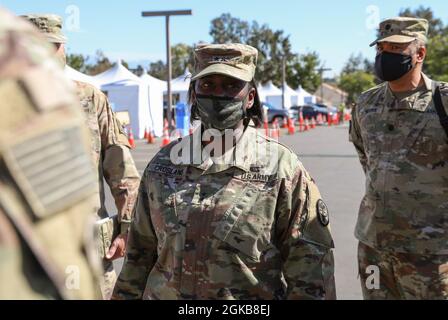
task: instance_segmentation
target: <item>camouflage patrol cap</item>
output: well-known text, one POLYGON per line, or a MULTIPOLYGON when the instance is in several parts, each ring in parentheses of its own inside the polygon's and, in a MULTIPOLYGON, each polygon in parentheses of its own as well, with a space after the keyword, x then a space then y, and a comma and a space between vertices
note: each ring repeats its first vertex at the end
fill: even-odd
POLYGON ((428 22, 426 19, 406 17, 397 17, 388 19, 380 23, 379 27, 380 37, 370 44, 370 47, 380 42, 406 43, 411 42, 417 39, 421 40, 426 43, 427 42, 428 26, 428 22))
POLYGON ((258 52, 256 49, 248 45, 236 43, 229 44, 199 44, 194 51, 194 55, 195 65, 192 80, 195 80, 211 74, 221 74, 248 82, 252 81, 255 74, 258 52))
POLYGON ((56 43, 65 43, 67 39, 62 32, 62 19, 60 16, 53 14, 26 14, 21 16, 26 19, 32 23, 42 32, 49 42, 56 43))

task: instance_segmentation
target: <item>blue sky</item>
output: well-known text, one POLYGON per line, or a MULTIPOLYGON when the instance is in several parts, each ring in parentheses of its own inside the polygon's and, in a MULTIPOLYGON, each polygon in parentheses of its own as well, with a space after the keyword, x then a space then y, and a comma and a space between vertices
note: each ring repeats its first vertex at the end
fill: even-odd
POLYGON ((210 21, 223 13, 229 12, 233 16, 250 21, 256 20, 260 24, 267 23, 272 29, 280 29, 290 36, 294 52, 303 53, 314 51, 318 52, 325 66, 334 69, 325 75, 332 76, 338 73, 351 54, 360 52, 373 60, 374 52, 368 45, 375 37, 377 21, 399 14, 400 8, 416 8, 421 5, 432 8, 436 15, 448 25, 448 0, 428 0, 424 1, 410 0, 341 0, 337 1, 319 0, 270 0, 228 0, 224 1, 188 0, 129 0, 125 1, 85 0, 38 0, 0 0, 0 5, 9 9, 17 14, 51 12, 63 16, 67 22, 63 29, 69 38, 68 52, 86 54, 93 56, 97 49, 103 50, 107 56, 113 60, 121 58, 129 62, 132 67, 138 63, 165 59, 165 22, 163 17, 145 18, 141 17, 141 11, 188 9, 192 9, 193 16, 172 17, 171 22, 171 44, 182 42, 191 45, 200 41, 212 41, 209 35, 210 21))

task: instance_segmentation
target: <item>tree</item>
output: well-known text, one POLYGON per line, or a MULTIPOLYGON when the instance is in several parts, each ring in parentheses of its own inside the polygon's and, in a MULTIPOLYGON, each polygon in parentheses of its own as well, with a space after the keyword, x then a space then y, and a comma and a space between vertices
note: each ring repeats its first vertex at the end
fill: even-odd
MULTIPOLYGON (((129 65, 128 62, 124 61, 126 60, 121 60, 121 64, 126 68, 129 69, 129 65)), ((117 63, 113 63, 113 66, 117 65, 115 64, 117 63)))
POLYGON ((292 67, 292 71, 288 76, 288 82, 293 88, 297 88, 300 85, 306 90, 310 92, 315 92, 320 85, 322 80, 318 71, 319 65, 321 64, 319 58, 318 54, 316 52, 312 52, 302 55, 298 55, 294 60, 292 67))
POLYGON ((409 8, 404 9, 400 11, 399 16, 408 17, 414 17, 427 19, 429 23, 429 27, 428 34, 430 38, 439 35, 443 35, 447 33, 447 29, 445 28, 441 19, 435 17, 433 12, 430 7, 426 7, 426 8, 421 5, 417 9, 413 10, 409 8))
POLYGON ((255 47, 258 51, 257 73, 254 80, 263 84, 271 80, 277 86, 282 86, 282 71, 283 61, 285 61, 286 71, 286 82, 295 87, 300 84, 308 90, 317 87, 320 83, 320 79, 316 69, 319 63, 317 52, 300 56, 292 51, 289 35, 285 35, 283 30, 273 30, 266 24, 260 25, 255 21, 250 23, 241 19, 233 17, 228 13, 220 16, 212 20, 211 24, 210 33, 214 43, 227 43, 231 42, 244 43, 255 47))
POLYGON ((291 46, 289 36, 285 36, 281 30, 273 31, 266 25, 259 27, 258 24, 254 23, 250 37, 246 43, 258 49, 258 71, 256 74, 255 80, 263 84, 271 80, 275 85, 280 86, 282 85, 282 74, 283 60, 285 60, 286 66, 286 73, 291 73, 290 66, 295 57, 295 56, 291 51, 291 46))
POLYGON ((429 49, 425 61, 425 65, 424 72, 429 76, 434 79, 440 81, 444 81, 448 82, 448 36, 438 35, 429 40, 429 49))
POLYGON ((158 60, 158 61, 150 63, 148 72, 150 75, 159 79, 164 79, 165 81, 167 77, 166 76, 167 72, 166 71, 166 66, 164 62, 160 60, 158 60))
POLYGON ((96 53, 95 64, 91 65, 90 65, 86 68, 87 73, 91 75, 96 75, 109 69, 114 65, 110 62, 110 61, 104 54, 101 50, 97 50, 96 53))
POLYGON ((191 72, 194 66, 193 48, 186 44, 180 43, 175 45, 172 49, 172 70, 173 78, 177 77, 183 74, 187 67, 191 72))
POLYGON ((230 13, 225 13, 211 21, 210 35, 212 36, 214 43, 246 43, 248 40, 250 32, 250 27, 248 22, 239 19, 231 16, 230 13))
MULTIPOLYGON (((172 77, 175 78, 183 74, 187 67, 191 72, 194 66, 193 52, 193 48, 186 44, 180 43, 175 45, 171 48, 172 60, 171 59, 172 67, 172 77)), ((149 74, 159 79, 166 80, 167 74, 166 67, 166 63, 161 60, 157 61, 149 64, 149 74)))
POLYGON ((360 53, 357 55, 352 54, 347 61, 344 66, 338 79, 337 83, 340 88, 348 93, 347 102, 349 104, 355 102, 359 95, 364 91, 376 85, 376 81, 374 71, 374 65, 360 53))
POLYGON ((426 8, 421 6, 414 10, 408 8, 400 12, 400 16, 406 16, 424 18, 428 20, 429 24, 429 29, 428 34, 429 40, 427 44, 427 54, 423 68, 423 71, 432 78, 441 81, 448 81, 448 27, 445 27, 441 19, 436 18, 430 7, 426 8))
POLYGON ((338 86, 348 94, 347 100, 347 104, 351 104, 351 103, 355 102, 359 95, 364 91, 374 86, 375 82, 374 75, 365 72, 361 70, 359 70, 349 73, 342 73, 340 77, 338 82, 338 86))
POLYGON ((363 56, 360 52, 359 54, 355 56, 354 54, 351 55, 342 70, 342 73, 350 73, 361 70, 368 73, 373 73, 374 71, 374 63, 369 60, 368 59, 363 57, 363 56))
POLYGON ((85 56, 81 54, 76 54, 70 53, 66 55, 66 63, 71 67, 80 72, 85 73, 88 66, 87 62, 89 58, 88 56, 85 56))

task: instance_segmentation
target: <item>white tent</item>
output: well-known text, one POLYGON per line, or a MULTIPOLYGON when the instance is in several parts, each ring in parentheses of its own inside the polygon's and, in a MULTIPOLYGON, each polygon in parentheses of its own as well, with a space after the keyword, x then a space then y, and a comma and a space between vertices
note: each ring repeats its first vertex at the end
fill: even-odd
MULTIPOLYGON (((281 109, 282 107, 282 90, 275 86, 272 82, 272 81, 267 82, 264 86, 258 87, 258 90, 261 101, 265 102, 271 105, 276 108, 281 109)), ((285 107, 288 108, 291 106, 290 102, 286 101, 285 102, 285 107)))
POLYGON ((284 83, 285 91, 285 108, 289 109, 292 106, 296 106, 298 105, 299 97, 298 93, 295 91, 290 87, 289 87, 287 83, 284 83))
POLYGON ((64 71, 66 75, 69 79, 78 81, 91 84, 98 88, 100 87, 98 83, 94 78, 94 77, 84 74, 74 69, 68 65, 66 65, 64 71))
POLYGON ((123 81, 133 80, 134 81, 139 82, 139 78, 122 65, 122 61, 118 60, 116 64, 111 68, 93 77, 100 85, 104 85, 118 82, 123 81))
POLYGON ((94 77, 94 80, 98 82, 102 90, 106 92, 111 103, 113 103, 115 112, 127 112, 129 117, 132 130, 135 136, 143 139, 145 128, 151 128, 156 136, 162 136, 163 132, 163 96, 162 96, 152 93, 149 82, 141 79, 122 66, 120 59, 115 66, 108 70, 94 77))
POLYGON ((316 103, 316 97, 308 92, 300 86, 299 87, 295 92, 298 94, 298 105, 302 105, 316 103))
POLYGON ((148 74, 145 69, 143 73, 140 77, 140 80, 147 85, 148 89, 149 99, 149 111, 151 122, 149 126, 153 128, 155 136, 161 136, 163 133, 163 106, 164 92, 167 86, 165 81, 156 78, 148 74))
MULTIPOLYGON (((175 94, 179 94, 179 102, 186 104, 188 103, 188 91, 190 83, 191 75, 191 74, 187 67, 181 76, 171 80, 171 92, 175 94)), ((167 89, 165 89, 166 93, 167 89)))

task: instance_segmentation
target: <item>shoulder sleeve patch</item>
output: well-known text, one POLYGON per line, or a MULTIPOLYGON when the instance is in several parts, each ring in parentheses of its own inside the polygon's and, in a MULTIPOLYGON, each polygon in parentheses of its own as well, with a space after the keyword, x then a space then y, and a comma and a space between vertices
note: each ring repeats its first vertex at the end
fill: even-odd
POLYGON ((334 243, 331 234, 329 222, 329 211, 327 206, 321 198, 319 190, 313 181, 309 181, 307 184, 307 220, 302 231, 302 238, 306 241, 329 248, 334 248, 334 243))
POLYGON ((76 101, 75 96, 69 94, 70 83, 67 79, 60 77, 56 74, 40 68, 33 68, 32 70, 28 71, 22 76, 21 80, 25 88, 39 111, 51 110, 62 106, 71 104, 76 101))

